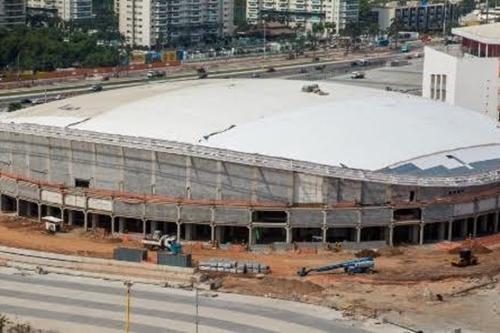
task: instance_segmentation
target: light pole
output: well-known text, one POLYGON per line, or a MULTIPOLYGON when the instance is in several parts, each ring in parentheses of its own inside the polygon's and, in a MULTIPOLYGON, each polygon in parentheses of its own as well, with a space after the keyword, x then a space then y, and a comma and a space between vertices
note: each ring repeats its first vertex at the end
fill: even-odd
POLYGON ((131 288, 134 284, 130 281, 126 281, 125 280, 124 285, 126 288, 126 292, 125 311, 125 333, 129 333, 130 327, 130 304, 131 288))
POLYGON ((199 329, 199 302, 198 293, 198 289, 199 288, 195 287, 195 332, 198 333, 199 329))

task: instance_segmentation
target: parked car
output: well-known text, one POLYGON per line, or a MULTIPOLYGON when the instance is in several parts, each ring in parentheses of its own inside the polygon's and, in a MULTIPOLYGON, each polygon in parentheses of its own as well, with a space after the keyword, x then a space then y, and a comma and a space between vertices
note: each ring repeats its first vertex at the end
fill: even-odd
POLYGON ((352 72, 350 77, 352 78, 350 79, 361 79, 365 78, 365 74, 364 72, 354 71, 356 72, 352 72))
POLYGON ((103 86, 99 84, 95 84, 91 86, 90 89, 91 92, 99 92, 103 90, 103 86))
POLYGON ((166 76, 166 72, 165 71, 157 70, 150 70, 152 71, 148 71, 147 76, 149 79, 158 78, 162 78, 166 76))

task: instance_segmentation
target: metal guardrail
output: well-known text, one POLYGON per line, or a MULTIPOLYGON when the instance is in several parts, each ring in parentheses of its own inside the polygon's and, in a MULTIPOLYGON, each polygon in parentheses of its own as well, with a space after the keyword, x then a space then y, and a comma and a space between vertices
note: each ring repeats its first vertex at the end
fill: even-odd
POLYGON ((313 174, 321 176, 401 185, 431 187, 459 187, 489 184, 500 181, 500 167, 497 169, 470 175, 442 177, 421 177, 409 175, 389 174, 378 171, 373 171, 332 166, 309 162, 277 157, 246 153, 231 150, 184 143, 173 141, 120 135, 34 124, 0 123, 0 131, 22 134, 55 138, 138 149, 143 149, 180 155, 217 160, 228 162, 275 169, 313 174))

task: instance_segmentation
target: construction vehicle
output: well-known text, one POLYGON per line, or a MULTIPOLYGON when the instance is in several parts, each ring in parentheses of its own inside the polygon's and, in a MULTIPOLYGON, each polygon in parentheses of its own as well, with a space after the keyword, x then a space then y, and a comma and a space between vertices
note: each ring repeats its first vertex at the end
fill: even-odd
POLYGON ((59 218, 52 216, 46 216, 42 217, 42 222, 44 222, 45 226, 45 230, 47 233, 54 234, 61 231, 63 220, 59 218))
POLYGON ((339 263, 334 263, 327 265, 314 268, 307 269, 303 267, 296 273, 300 276, 303 277, 307 275, 312 272, 325 272, 337 269, 343 269, 345 273, 351 274, 364 273, 369 273, 373 272, 374 264, 374 259, 371 257, 362 257, 364 258, 355 259, 339 263))
POLYGON ((151 250, 165 250, 173 254, 179 254, 181 251, 181 245, 177 241, 177 237, 174 235, 163 234, 161 230, 155 230, 152 234, 146 235, 146 237, 141 241, 144 247, 151 250))
POLYGON ((472 250, 468 248, 463 248, 459 250, 459 258, 451 262, 452 266, 459 267, 464 267, 478 264, 478 259, 475 255, 474 257, 472 250))

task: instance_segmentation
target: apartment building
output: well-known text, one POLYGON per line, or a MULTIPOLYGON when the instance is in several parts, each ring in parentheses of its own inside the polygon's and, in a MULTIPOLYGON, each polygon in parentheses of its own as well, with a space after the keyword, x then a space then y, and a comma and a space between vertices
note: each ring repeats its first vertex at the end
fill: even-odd
POLYGON ((67 21, 92 18, 92 0, 28 0, 27 5, 28 8, 34 10, 45 10, 50 11, 55 10, 57 14, 62 20, 67 21))
POLYGON ((453 22, 458 22, 459 12, 459 4, 448 1, 441 3, 424 3, 420 1, 410 1, 405 4, 398 2, 392 2, 388 3, 384 6, 374 8, 373 11, 377 17, 380 30, 386 30, 396 18, 403 25, 403 30, 410 31, 431 31, 442 30, 445 21, 447 25, 453 22))
POLYGON ((26 23, 26 4, 25 0, 0 0, 0 27, 10 28, 14 27, 18 25, 22 25, 26 23))
POLYGON ((279 21, 294 26, 299 25, 303 26, 307 29, 310 29, 314 23, 324 22, 331 22, 335 23, 337 32, 343 29, 348 22, 357 22, 359 10, 359 0, 246 0, 246 19, 249 24, 256 24, 264 19, 267 21, 279 21))
POLYGON ((437 47, 425 47, 425 52, 423 78, 423 97, 461 107, 475 111, 487 117, 500 126, 500 23, 495 23, 468 27, 452 29, 452 33, 462 39, 460 44, 437 47))
POLYGON ((119 13, 119 23, 120 31, 126 38, 130 45, 150 47, 159 44, 165 44, 181 40, 193 43, 199 42, 211 37, 220 37, 233 34, 234 28, 234 2, 230 0, 120 0, 115 6, 119 13))

